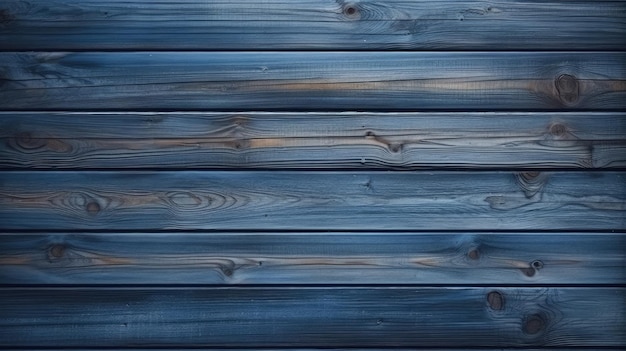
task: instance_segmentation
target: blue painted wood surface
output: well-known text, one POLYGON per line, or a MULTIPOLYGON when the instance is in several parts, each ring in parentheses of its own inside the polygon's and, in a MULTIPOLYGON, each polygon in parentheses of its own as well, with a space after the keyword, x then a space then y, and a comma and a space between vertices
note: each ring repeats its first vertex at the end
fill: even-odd
POLYGON ((199 172, 195 171, 131 172, 0 172, 0 229, 37 230, 53 229, 60 230, 254 230, 271 229, 294 230, 619 230, 626 230, 626 177, 620 172, 421 172, 235 171, 199 172))
POLYGON ((392 169, 523 169, 626 168, 626 114, 618 112, 495 113, 491 112, 473 113, 361 113, 263 112, 217 113, 191 112, 183 113, 143 112, 94 113, 80 112, 0 112, 0 167, 7 169, 138 169, 225 169, 392 169))
POLYGON ((229 285, 274 284, 301 286, 316 284, 330 284, 356 286, 365 284, 410 285, 453 285, 516 284, 525 286, 579 284, 612 285, 621 284, 626 277, 624 268, 626 237, 621 234, 564 232, 560 233, 400 233, 378 232, 345 233, 277 232, 230 232, 194 233, 190 232, 124 233, 62 233, 6 233, 0 242, 0 282, 6 286, 25 285, 77 285, 84 284, 106 286, 110 284, 229 285))
POLYGON ((339 349, 509 350, 622 350, 626 344, 626 172, 626 2, 568 0, 416 1, 394 0, 262 0, 0 0, 0 349, 41 350, 339 349))
POLYGON ((377 347, 393 345, 399 347, 416 346, 481 347, 537 347, 597 346, 618 347, 626 341, 624 309, 617 308, 623 304, 624 288, 508 288, 504 287, 420 288, 383 287, 375 288, 314 287, 310 288, 255 288, 251 287, 227 288, 75 288, 17 289, 6 288, 0 291, 0 345, 7 347, 18 345, 34 348, 53 344, 58 347, 97 347, 103 345, 111 347, 222 347, 226 346, 256 348, 269 347, 377 347))
POLYGON ((0 53, 0 110, 207 110, 316 111, 375 110, 379 111, 420 110, 464 111, 559 110, 622 110, 626 108, 626 54, 619 52, 592 53, 588 52, 539 53, 535 52, 240 52, 93 52, 81 53, 47 52, 43 53, 0 53))
POLYGON ((494 0, 490 1, 442 0, 415 1, 399 0, 216 0, 156 1, 134 0, 3 0, 0 7, 0 50, 181 50, 378 50, 382 49, 405 50, 577 50, 623 50, 625 42, 623 33, 626 29, 626 6, 623 1, 547 0, 494 0))

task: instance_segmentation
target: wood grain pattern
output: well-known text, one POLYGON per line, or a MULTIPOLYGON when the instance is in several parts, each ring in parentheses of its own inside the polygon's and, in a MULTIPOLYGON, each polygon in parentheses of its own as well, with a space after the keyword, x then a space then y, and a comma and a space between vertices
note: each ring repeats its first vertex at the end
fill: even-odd
POLYGON ((104 286, 111 284, 167 284, 202 285, 281 284, 294 285, 327 284, 357 285, 361 284, 444 285, 508 284, 539 285, 570 284, 622 284, 626 279, 626 252, 626 238, 623 234, 577 233, 498 234, 456 233, 270 233, 148 233, 66 234, 62 233, 40 234, 3 234, 0 238, 0 285, 89 284, 104 286))
POLYGON ((622 288, 507 288, 491 287, 469 288, 230 288, 201 289, 84 289, 0 289, 0 345, 7 347, 38 347, 53 344, 58 347, 91 347, 105 345, 112 347, 380 347, 391 345, 398 347, 515 347, 620 346, 626 342, 626 321, 622 288))
POLYGON ((49 53, 0 53, 0 110, 205 110, 320 111, 337 110, 376 111, 455 110, 613 110, 626 108, 626 53, 514 53, 482 52, 466 53, 366 52, 229 52, 49 53))
POLYGON ((617 230, 626 228, 626 179, 623 173, 603 172, 547 172, 500 173, 484 172, 471 173, 453 172, 325 172, 251 171, 197 172, 16 172, 0 172, 0 229, 126 229, 141 230, 164 229, 312 229, 321 230, 344 229, 385 230, 392 229, 415 230, 476 230, 509 229, 617 230))
POLYGON ((164 0, 147 2, 139 0, 5 0, 0 7, 0 50, 116 50, 189 49, 194 50, 273 49, 375 50, 379 49, 530 50, 623 50, 625 42, 623 34, 626 29, 626 7, 622 1, 495 0, 491 1, 417 1, 395 0, 372 1, 316 0, 300 1, 282 0, 180 1, 164 0))
POLYGON ((182 169, 190 167, 212 169, 228 168, 291 169, 391 169, 457 168, 477 169, 512 168, 520 169, 617 168, 626 167, 626 114, 621 112, 515 113, 284 113, 277 112, 221 113, 134 113, 2 112, 0 120, 0 167, 37 169, 138 168, 182 169))

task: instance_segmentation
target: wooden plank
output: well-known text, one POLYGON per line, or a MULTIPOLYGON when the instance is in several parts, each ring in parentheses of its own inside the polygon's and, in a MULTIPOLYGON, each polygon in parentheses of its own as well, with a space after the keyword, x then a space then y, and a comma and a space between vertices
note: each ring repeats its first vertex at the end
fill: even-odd
POLYGON ((626 168, 626 113, 579 112, 559 113, 267 113, 258 112, 239 113, 132 113, 0 112, 0 168, 63 169, 89 168, 198 168, 213 169, 224 168, 295 169, 330 168, 349 169, 498 168, 534 169, 539 168, 567 169, 572 168, 626 168))
POLYGON ((259 0, 204 1, 198 0, 175 1, 167 0, 146 2, 139 0, 32 0, 26 1, 4 0, 0 12, 0 50, 118 50, 185 49, 200 50, 299 49, 370 50, 383 49, 526 50, 577 50, 623 50, 625 42, 623 34, 626 30, 626 7, 622 1, 567 1, 497 0, 486 2, 464 0, 448 1, 413 1, 401 0, 361 1, 310 0, 306 1, 278 0, 267 1, 259 0))
POLYGON ((207 172, 190 171, 172 172, 15 172, 0 172, 0 229, 132 229, 136 230, 199 229, 247 229, 387 230, 391 229, 414 230, 518 230, 522 229, 581 230, 620 230, 626 228, 626 178, 624 173, 606 172, 526 172, 520 173, 476 172, 472 173, 454 172, 349 172, 241 171, 207 172))
POLYGON ((188 285, 261 284, 415 284, 419 285, 440 284, 448 285, 505 284, 542 285, 567 284, 622 284, 626 279, 626 252, 626 235, 619 234, 588 233, 584 234, 560 233, 519 234, 513 233, 484 234, 424 233, 416 234, 372 233, 269 233, 180 233, 34 234, 14 233, 0 235, 0 285, 83 284, 184 284, 188 285))
POLYGON ((626 108, 626 53, 579 53, 435 52, 137 52, 130 53, 89 52, 81 53, 0 53, 0 110, 208 110, 314 110, 389 110, 478 110, 613 110, 626 108))
POLYGON ((6 347, 45 347, 52 344, 58 347, 91 347, 105 345, 109 347, 427 347, 561 347, 576 346, 580 347, 621 346, 626 342, 626 321, 623 288, 502 288, 498 287, 456 288, 226 288, 194 289, 185 288, 62 289, 0 289, 0 345, 6 347))

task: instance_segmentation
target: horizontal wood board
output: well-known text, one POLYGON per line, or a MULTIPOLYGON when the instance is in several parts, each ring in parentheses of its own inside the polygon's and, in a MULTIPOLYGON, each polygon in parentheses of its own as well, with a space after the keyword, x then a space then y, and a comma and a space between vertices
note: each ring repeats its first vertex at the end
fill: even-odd
POLYGON ((55 52, 35 52, 31 53, 0 53, 0 110, 143 110, 148 111, 181 110, 342 111, 393 111, 440 110, 444 111, 581 110, 622 110, 626 108, 626 54, 619 52, 590 53, 580 52, 541 53, 537 52, 263 52, 87 52, 77 53, 55 52))
POLYGON ((125 289, 0 289, 0 345, 7 347, 43 347, 52 344, 58 347, 91 347, 105 345, 109 347, 308 347, 379 347, 393 345, 397 347, 560 347, 617 347, 626 342, 623 288, 514 288, 482 287, 469 288, 295 288, 125 289))
POLYGON ((0 229, 96 229, 101 230, 242 229, 249 230, 272 229, 311 230, 529 230, 621 230, 626 228, 626 178, 619 172, 359 172, 234 171, 210 172, 183 171, 177 172, 21 172, 0 172, 0 229))
POLYGON ((333 113, 246 112, 228 113, 208 112, 204 113, 130 112, 105 113, 67 112, 1 112, 0 117, 0 167, 7 169, 147 169, 151 168, 168 169, 200 168, 207 169, 240 168, 273 169, 495 169, 510 168, 521 169, 626 168, 626 114, 622 112, 484 113, 357 113, 353 112, 333 113))
POLYGON ((436 1, 380 0, 376 1, 312 0, 303 1, 283 0, 264 1, 260 0, 207 1, 195 0, 176 1, 106 0, 4 0, 0 7, 0 50, 256 50, 347 50, 408 50, 576 50, 623 50, 626 42, 623 34, 626 29, 626 6, 623 1, 564 1, 550 0, 436 1))
POLYGON ((347 285, 371 284, 406 285, 450 285, 517 284, 532 286, 544 285, 621 284, 626 280, 626 236, 622 234, 581 233, 401 233, 372 232, 364 233, 240 233, 83 233, 79 234, 59 233, 40 234, 8 233, 0 236, 0 285, 94 285, 105 286, 110 284, 203 285, 279 284, 284 285, 335 284, 347 285))

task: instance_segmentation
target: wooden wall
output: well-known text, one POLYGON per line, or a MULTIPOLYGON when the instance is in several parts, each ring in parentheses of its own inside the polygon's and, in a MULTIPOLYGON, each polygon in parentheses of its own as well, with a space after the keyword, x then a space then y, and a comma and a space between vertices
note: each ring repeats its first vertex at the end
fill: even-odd
POLYGON ((626 343, 626 1, 495 0, 491 1, 329 0, 0 0, 0 349, 274 349, 500 349, 620 350, 626 343))

